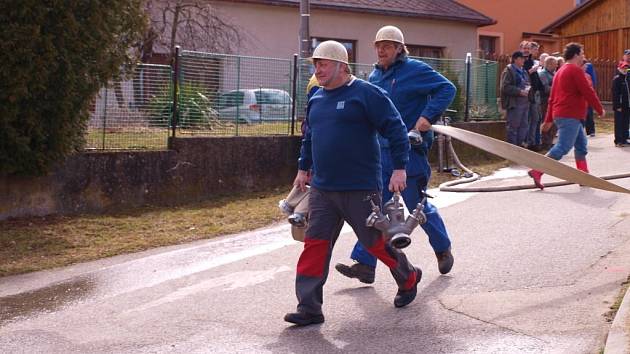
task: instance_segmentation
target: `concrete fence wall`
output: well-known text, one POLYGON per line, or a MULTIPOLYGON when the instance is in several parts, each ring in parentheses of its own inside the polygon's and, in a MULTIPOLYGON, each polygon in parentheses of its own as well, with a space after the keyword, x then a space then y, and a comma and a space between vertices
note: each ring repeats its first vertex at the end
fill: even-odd
POLYGON ((299 137, 233 137, 229 138, 192 138, 172 139, 173 150, 166 151, 84 153, 72 155, 64 163, 60 164, 47 176, 30 178, 0 177, 0 220, 12 217, 37 216, 52 214, 98 213, 146 205, 160 205, 167 206, 203 200, 228 193, 261 190, 272 187, 289 185, 295 176, 300 141, 299 137))
MULTIPOLYGON (((168 206, 204 200, 229 193, 261 190, 279 186, 288 186, 295 176, 301 137, 235 137, 215 138, 176 138, 171 141, 172 150, 167 151, 82 153, 73 155, 46 176, 29 178, 0 176, 0 220, 14 217, 37 216, 56 214, 98 213, 147 205, 168 206)), ((501 139, 505 136, 505 122, 458 123, 463 128, 501 139)), ((455 147, 461 159, 484 157, 488 154, 457 141, 455 147)), ((430 159, 435 161, 435 147, 430 159)))

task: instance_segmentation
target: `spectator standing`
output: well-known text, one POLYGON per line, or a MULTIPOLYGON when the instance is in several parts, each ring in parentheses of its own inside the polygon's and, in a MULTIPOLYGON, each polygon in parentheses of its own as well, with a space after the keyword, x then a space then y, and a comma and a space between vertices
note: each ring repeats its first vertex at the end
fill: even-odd
POLYGON ((540 93, 543 89, 542 84, 538 76, 538 70, 540 67, 540 63, 536 58, 539 52, 539 45, 535 42, 528 42, 525 48, 529 47, 529 55, 527 56, 523 66, 529 76, 529 80, 531 86, 528 97, 529 101, 528 122, 529 127, 527 139, 527 147, 534 151, 540 150, 541 141, 540 128, 541 121, 540 102, 540 93))
MULTIPOLYGON (((586 118, 584 122, 584 126, 586 131, 586 135, 593 137, 595 136, 595 125, 593 117, 593 109, 589 104, 586 114, 586 118)), ((589 61, 585 61, 584 66, 584 70, 588 77, 593 88, 597 87, 597 79, 594 67, 589 61)))
MULTIPOLYGON (((589 83, 581 67, 584 60, 584 51, 582 45, 577 43, 568 43, 565 48, 563 55, 566 61, 562 68, 557 72, 554 78, 545 121, 545 128, 554 122, 558 129, 558 141, 549 151, 546 155, 558 161, 573 148, 575 156, 576 167, 583 172, 589 172, 586 160, 587 150, 587 139, 581 121, 585 119, 585 113, 588 105, 592 106, 599 116, 603 116, 605 112, 598 97, 593 88, 589 83)), ((536 186, 541 189, 545 188, 540 179, 544 173, 533 169, 527 172, 533 179, 536 186)))
POLYGON ((618 68, 620 69, 625 66, 628 65, 630 65, 630 49, 625 49, 623 55, 622 59, 618 64, 618 68))
POLYGON ((500 83, 501 106, 506 112, 505 116, 507 132, 507 141, 512 144, 519 146, 523 146, 526 142, 529 126, 529 104, 528 93, 530 88, 529 77, 523 67, 525 60, 524 52, 516 51, 511 55, 511 64, 508 64, 502 73, 500 83))
MULTIPOLYGON (((543 88, 540 93, 541 101, 541 117, 545 117, 547 112, 549 95, 550 95, 552 86, 553 79, 557 66, 557 58, 553 56, 547 56, 545 59, 543 68, 539 70, 538 75, 543 88)), ((552 125, 550 129, 545 132, 541 132, 541 144, 543 150, 548 150, 553 144, 553 139, 557 131, 555 125, 552 125)))
POLYGON ((614 113, 614 144, 618 147, 624 147, 628 145, 630 118, 630 103, 629 99, 630 95, 630 80, 629 76, 630 70, 630 64, 626 64, 618 69, 618 73, 613 80, 612 89, 612 105, 614 113))

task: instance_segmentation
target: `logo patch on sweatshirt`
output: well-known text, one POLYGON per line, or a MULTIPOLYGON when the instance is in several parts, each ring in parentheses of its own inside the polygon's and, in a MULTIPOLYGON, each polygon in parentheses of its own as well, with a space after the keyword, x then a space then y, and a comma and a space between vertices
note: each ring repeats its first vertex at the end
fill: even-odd
POLYGON ((336 109, 339 110, 344 109, 345 105, 345 101, 339 101, 338 100, 336 109))

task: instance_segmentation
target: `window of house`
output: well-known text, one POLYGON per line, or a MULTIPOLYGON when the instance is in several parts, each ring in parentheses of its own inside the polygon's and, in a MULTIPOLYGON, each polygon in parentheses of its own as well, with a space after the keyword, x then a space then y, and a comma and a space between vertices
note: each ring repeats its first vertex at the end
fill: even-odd
POLYGON ((349 40, 333 38, 311 37, 312 52, 321 42, 328 40, 333 40, 338 42, 342 44, 346 49, 348 53, 348 58, 350 63, 356 63, 356 40, 349 40))
POLYGON ((493 55, 497 53, 497 43, 498 37, 488 36, 479 36, 479 49, 483 54, 484 56, 493 55))
POLYGON ((413 45, 406 45, 410 56, 417 57, 441 58, 444 56, 444 48, 442 47, 431 46, 413 45))

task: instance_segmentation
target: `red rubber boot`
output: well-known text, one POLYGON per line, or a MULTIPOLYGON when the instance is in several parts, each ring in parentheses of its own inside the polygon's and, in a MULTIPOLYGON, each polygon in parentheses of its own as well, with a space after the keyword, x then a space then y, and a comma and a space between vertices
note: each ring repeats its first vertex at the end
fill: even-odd
POLYGON ((576 165, 577 169, 582 171, 586 173, 590 173, 589 172, 586 160, 576 160, 576 165))
POLYGON ((537 187, 542 190, 544 189, 544 186, 541 181, 541 178, 543 174, 543 172, 537 170, 533 170, 533 169, 529 171, 528 170, 528 175, 533 179, 536 186, 537 187))

